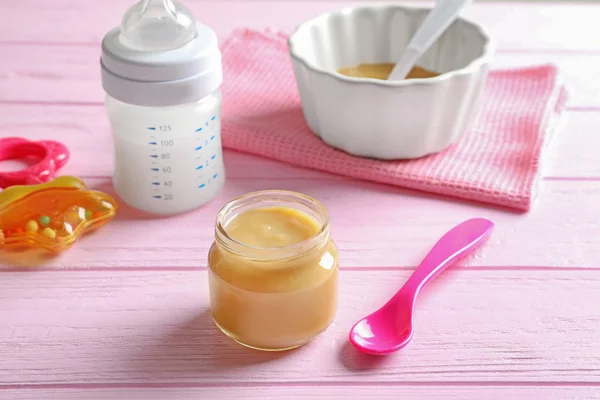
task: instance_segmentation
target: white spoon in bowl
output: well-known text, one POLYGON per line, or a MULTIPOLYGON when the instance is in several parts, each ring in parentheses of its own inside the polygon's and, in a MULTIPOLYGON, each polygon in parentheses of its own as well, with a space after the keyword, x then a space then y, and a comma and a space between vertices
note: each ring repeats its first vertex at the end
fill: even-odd
POLYGON ((430 47, 450 25, 458 16, 463 7, 472 2, 472 0, 438 0, 435 6, 429 13, 411 40, 388 77, 387 80, 403 80, 411 70, 420 56, 427 51, 430 47))

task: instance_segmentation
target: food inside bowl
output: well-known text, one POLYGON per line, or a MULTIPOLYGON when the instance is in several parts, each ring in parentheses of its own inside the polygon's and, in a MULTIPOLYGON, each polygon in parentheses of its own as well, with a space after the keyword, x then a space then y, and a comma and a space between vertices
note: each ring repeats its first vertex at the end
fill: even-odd
MULTIPOLYGON (((363 64, 337 69, 338 73, 346 76, 360 78, 369 78, 387 80, 388 77, 395 65, 394 63, 377 63, 375 64, 363 64)), ((440 75, 440 74, 418 66, 414 66, 405 79, 418 79, 435 77, 440 75)))

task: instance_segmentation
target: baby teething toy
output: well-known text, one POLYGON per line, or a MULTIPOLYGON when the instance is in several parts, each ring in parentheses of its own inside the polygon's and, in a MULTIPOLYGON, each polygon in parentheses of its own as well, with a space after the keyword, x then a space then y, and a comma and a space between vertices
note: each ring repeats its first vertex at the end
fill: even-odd
POLYGON ((69 157, 69 150, 62 144, 55 141, 31 141, 25 138, 13 137, 9 137, 0 139, 0 161, 11 159, 21 159, 34 158, 39 159, 39 162, 27 168, 18 171, 4 172, 0 172, 0 188, 6 188, 13 185, 29 185, 47 182, 54 178, 56 171, 65 165, 69 157))
POLYGON ((13 186, 0 193, 0 250, 12 248, 39 248, 54 252, 60 252, 69 248, 83 234, 99 228, 112 219, 116 213, 118 206, 114 199, 105 193, 88 189, 82 180, 72 176, 61 176, 49 182, 30 186, 13 186))

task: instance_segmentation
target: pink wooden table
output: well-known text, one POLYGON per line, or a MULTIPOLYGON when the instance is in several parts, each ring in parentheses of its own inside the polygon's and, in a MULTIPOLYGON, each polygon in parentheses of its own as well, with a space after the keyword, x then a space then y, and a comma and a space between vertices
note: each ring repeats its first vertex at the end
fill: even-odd
MULTIPOLYGON (((0 399, 307 399, 311 398, 382 399, 417 398, 444 399, 600 399, 600 124, 600 5, 475 3, 465 15, 486 25, 500 42, 495 67, 554 62, 560 66, 573 93, 563 128, 546 162, 541 196, 530 213, 522 215, 305 170, 226 151, 228 180, 220 198, 193 214, 161 220, 142 219, 124 206, 117 220, 46 267, 36 270, 2 266, 0 280, 0 399), (294 189, 320 198, 330 210, 341 257, 341 308, 333 327, 308 346, 286 355, 257 354, 233 344, 216 331, 207 312, 206 252, 211 242, 215 214, 224 202, 247 191, 267 188, 294 189), (355 319, 383 302, 407 277, 436 239, 454 224, 476 215, 496 220, 497 229, 486 247, 430 285, 418 305, 416 338, 408 348, 388 358, 372 359, 356 354, 347 344, 347 331, 355 319), (368 218, 359 215, 369 208, 368 218)), ((35 139, 55 138, 67 143, 74 155, 63 173, 80 175, 91 186, 111 191, 112 140, 104 114, 99 76, 99 43, 104 32, 117 23, 130 2, 122 0, 85 1, 77 0, 0 0, 0 135, 17 135, 35 139)), ((198 18, 215 28, 222 39, 235 27, 274 27, 287 30, 316 13, 349 5, 347 1, 186 1, 198 18)))

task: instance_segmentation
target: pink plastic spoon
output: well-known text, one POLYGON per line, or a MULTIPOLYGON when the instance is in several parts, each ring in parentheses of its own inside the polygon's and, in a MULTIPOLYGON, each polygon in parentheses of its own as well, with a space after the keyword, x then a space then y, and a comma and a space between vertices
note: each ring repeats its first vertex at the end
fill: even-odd
POLYGON ((355 323, 350 331, 349 338, 352 344, 361 351, 369 354, 384 355, 398 350, 406 346, 411 340, 413 333, 413 313, 416 298, 422 288, 446 268, 478 246, 488 238, 493 229, 494 225, 491 221, 480 218, 468 220, 454 227, 440 239, 399 291, 380 309, 355 323))

